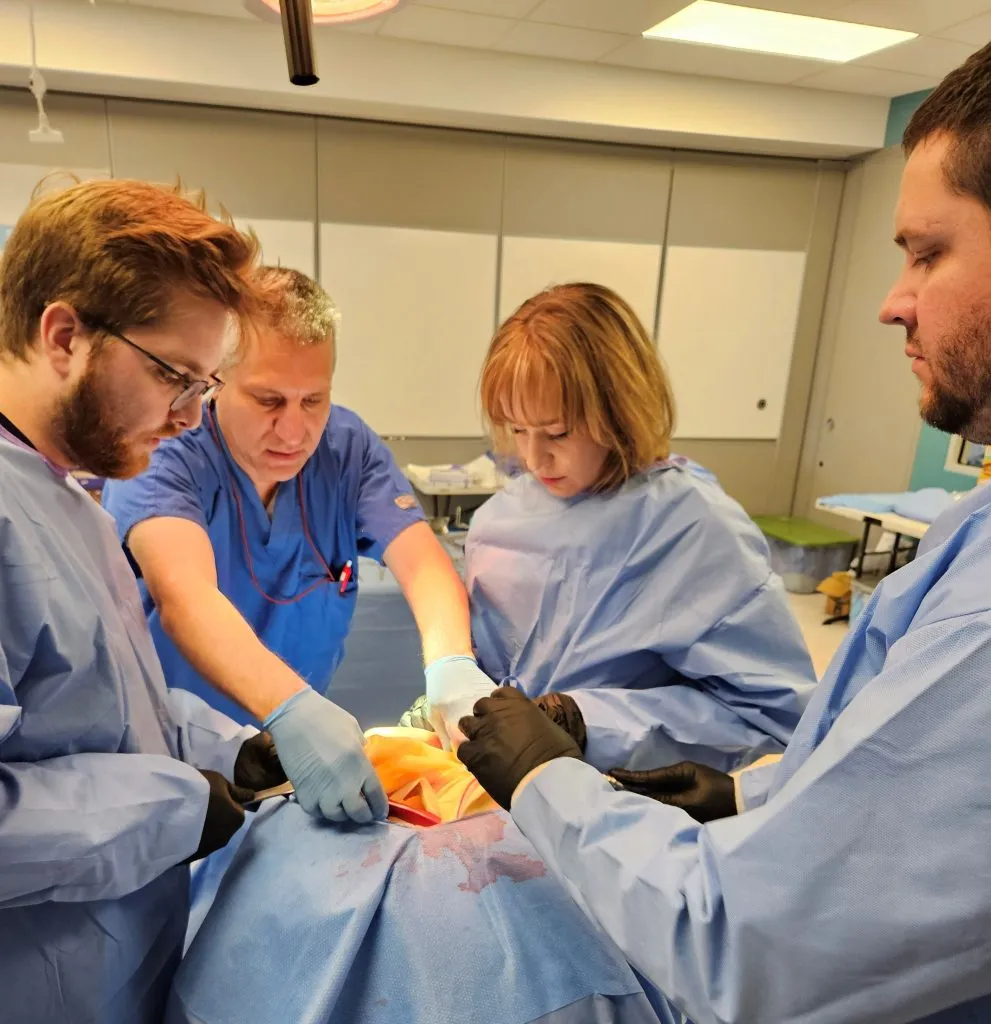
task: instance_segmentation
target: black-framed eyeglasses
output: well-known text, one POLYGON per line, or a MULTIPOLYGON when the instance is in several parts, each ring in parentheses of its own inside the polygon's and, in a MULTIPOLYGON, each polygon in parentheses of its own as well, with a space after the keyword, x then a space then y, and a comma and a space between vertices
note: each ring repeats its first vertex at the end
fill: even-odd
POLYGON ((181 390, 170 406, 170 411, 177 411, 196 400, 207 401, 215 397, 224 386, 224 381, 212 374, 210 380, 195 379, 183 372, 178 370, 151 352, 97 318, 80 316, 84 323, 89 328, 103 332, 135 349, 159 367, 168 377, 171 384, 181 390))

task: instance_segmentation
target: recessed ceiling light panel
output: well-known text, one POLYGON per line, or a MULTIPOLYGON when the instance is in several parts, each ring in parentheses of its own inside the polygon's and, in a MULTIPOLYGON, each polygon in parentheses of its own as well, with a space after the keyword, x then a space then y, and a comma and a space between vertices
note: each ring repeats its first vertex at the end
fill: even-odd
MULTIPOLYGON (((316 25, 347 23, 369 18, 385 13, 396 8, 402 0, 312 0, 313 20, 316 25)), ((277 20, 281 17, 279 0, 244 0, 244 7, 250 12, 267 20, 277 20)))
POLYGON ((644 38, 661 39, 843 63, 856 59, 914 38, 916 33, 740 6, 707 0, 697 0, 676 14, 643 32, 644 38))

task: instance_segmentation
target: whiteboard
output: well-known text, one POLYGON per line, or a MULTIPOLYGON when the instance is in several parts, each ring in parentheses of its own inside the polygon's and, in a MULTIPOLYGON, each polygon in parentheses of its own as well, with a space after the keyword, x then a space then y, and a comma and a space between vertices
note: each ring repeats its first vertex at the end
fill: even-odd
POLYGON ((497 252, 496 235, 347 224, 321 224, 321 282, 341 310, 342 324, 332 399, 355 410, 380 434, 429 437, 476 436, 482 433, 477 396, 478 375, 493 331, 497 252))
POLYGON ((582 281, 604 285, 620 294, 633 308, 652 337, 653 332, 661 262, 661 246, 653 244, 549 238, 506 236, 503 241, 499 311, 500 323, 512 314, 522 302, 551 285, 582 281))
POLYGON ((802 252, 684 247, 669 247, 666 258, 659 332, 659 351, 670 372, 678 409, 677 438, 776 439, 780 432, 804 277, 806 254, 802 252))
POLYGON ((296 269, 313 278, 315 271, 315 223, 308 221, 277 220, 234 216, 235 224, 241 231, 254 230, 262 247, 262 263, 296 269))

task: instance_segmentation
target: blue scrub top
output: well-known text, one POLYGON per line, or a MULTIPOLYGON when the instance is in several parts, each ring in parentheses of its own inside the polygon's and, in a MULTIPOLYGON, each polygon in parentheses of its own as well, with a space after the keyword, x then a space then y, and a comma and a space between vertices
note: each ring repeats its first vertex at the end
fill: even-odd
MULTIPOLYGON (((359 554, 381 560, 385 549, 400 532, 424 518, 407 482, 383 442, 355 413, 336 405, 316 450, 297 477, 279 486, 271 519, 254 485, 230 455, 212 408, 205 409, 202 426, 162 443, 153 455, 149 469, 133 480, 109 482, 103 494, 105 508, 113 515, 122 544, 135 524, 156 516, 188 519, 206 529, 214 550, 219 588, 251 625, 263 643, 321 693, 326 689, 341 659, 357 595, 359 554), (337 582, 326 582, 298 597, 327 576, 306 537, 303 524, 336 581, 346 561, 352 561, 353 574, 342 595, 337 582), (243 525, 234 494, 240 499, 243 525)), ((191 690, 241 723, 254 721, 250 714, 217 691, 197 673, 164 630, 143 581, 139 584, 154 641, 169 685, 191 690)))

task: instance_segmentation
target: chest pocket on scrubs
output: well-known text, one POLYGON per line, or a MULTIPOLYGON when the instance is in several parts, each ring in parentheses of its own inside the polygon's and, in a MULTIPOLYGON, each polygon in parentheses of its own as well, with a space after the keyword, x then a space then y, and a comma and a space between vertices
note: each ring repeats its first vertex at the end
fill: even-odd
MULTIPOLYGON (((336 561, 330 566, 334 579, 318 586, 292 606, 285 651, 280 653, 304 676, 309 684, 320 692, 325 691, 344 654, 344 647, 357 599, 358 583, 354 569, 342 593, 340 580, 341 567, 336 561)), ((300 573, 300 593, 322 578, 326 579, 326 573, 321 569, 312 573, 300 573)))

